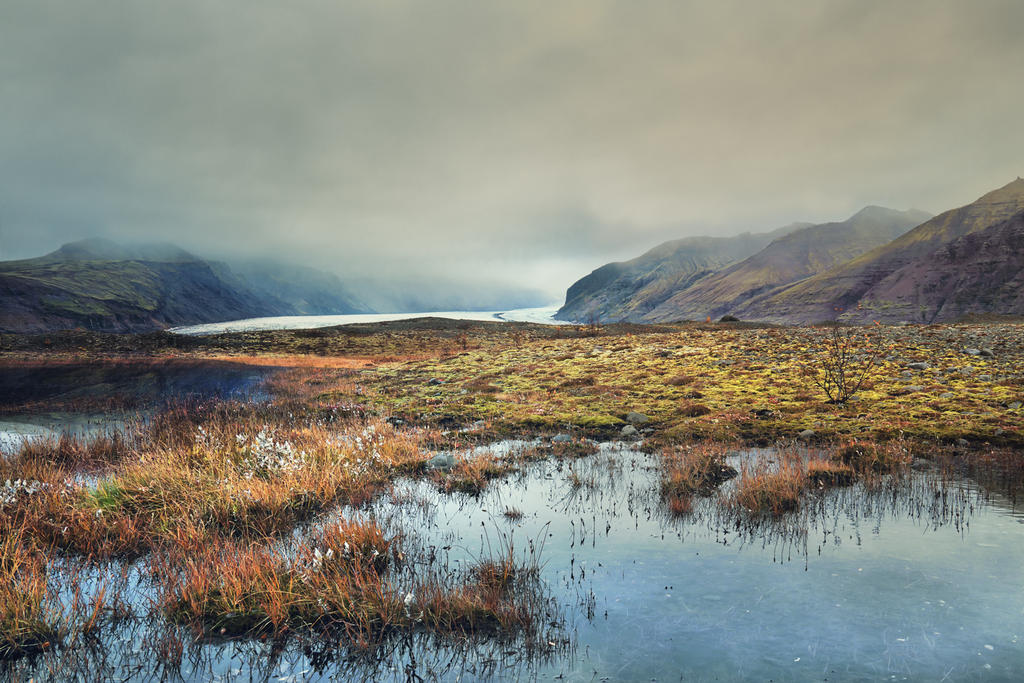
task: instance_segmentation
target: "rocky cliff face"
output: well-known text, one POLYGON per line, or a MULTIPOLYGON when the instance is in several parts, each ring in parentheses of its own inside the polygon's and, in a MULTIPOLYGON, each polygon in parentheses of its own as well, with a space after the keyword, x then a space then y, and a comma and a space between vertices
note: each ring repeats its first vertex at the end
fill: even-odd
MULTIPOLYGON (((1024 209, 1024 180, 1018 179, 1005 186, 987 194, 970 204, 938 215, 889 243, 872 250, 858 257, 787 287, 755 298, 738 308, 733 314, 743 319, 790 323, 810 323, 841 318, 859 318, 856 309, 861 300, 879 302, 886 301, 882 293, 888 290, 887 278, 914 261, 924 258, 944 245, 966 235, 980 231, 1005 220, 1024 209)), ((908 318, 919 319, 907 309, 875 307, 875 318, 883 322, 896 322, 908 318)))
POLYGON ((1024 210, 1005 221, 954 240, 896 270, 871 288, 856 308, 845 313, 842 318, 850 322, 864 323, 874 319, 928 323, 951 321, 966 315, 992 313, 1007 315, 1024 315, 1024 210))
POLYGON ((565 303, 556 315, 557 319, 586 322, 593 318, 603 321, 639 321, 677 292, 690 286, 705 276, 751 255, 778 237, 803 227, 808 224, 793 224, 770 232, 741 235, 727 238, 693 237, 664 243, 629 261, 612 263, 602 266, 572 285, 568 290, 565 303))
POLYGON ((809 226, 780 237, 756 254, 738 263, 703 278, 691 286, 680 290, 645 316, 645 320, 656 322, 687 319, 717 318, 731 313, 751 299, 845 262, 875 247, 889 242, 930 217, 927 213, 913 210, 901 211, 873 206, 863 209, 845 221, 809 226))

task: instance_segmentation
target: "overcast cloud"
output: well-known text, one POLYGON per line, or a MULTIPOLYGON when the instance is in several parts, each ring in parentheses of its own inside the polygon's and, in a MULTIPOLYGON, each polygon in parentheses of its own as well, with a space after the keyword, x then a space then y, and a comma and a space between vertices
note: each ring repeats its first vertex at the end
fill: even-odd
POLYGON ((1024 173, 1024 4, 1018 0, 793 1, 450 1, 76 0, 1 0, 0 5, 0 258, 32 257, 84 236, 169 240, 207 254, 279 255, 345 274, 442 274, 544 288, 554 301, 572 281, 607 260, 632 257, 661 241, 687 235, 766 230, 797 220, 838 220, 869 203, 937 212, 965 202, 1024 173))

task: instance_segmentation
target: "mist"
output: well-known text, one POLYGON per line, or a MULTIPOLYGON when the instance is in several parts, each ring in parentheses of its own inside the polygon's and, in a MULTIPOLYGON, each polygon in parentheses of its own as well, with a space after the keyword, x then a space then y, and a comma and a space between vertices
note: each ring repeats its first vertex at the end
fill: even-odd
POLYGON ((156 2, 8 0, 0 25, 0 259, 31 257, 84 237, 170 241, 212 258, 285 258, 356 280, 371 278, 406 283, 453 282, 555 302, 571 282, 603 262, 633 257, 661 241, 692 235, 768 230, 795 221, 841 220, 867 204, 938 211, 968 202, 1022 174, 1024 48, 1024 4, 1018 2, 876 1, 698 2, 381 2, 156 2))

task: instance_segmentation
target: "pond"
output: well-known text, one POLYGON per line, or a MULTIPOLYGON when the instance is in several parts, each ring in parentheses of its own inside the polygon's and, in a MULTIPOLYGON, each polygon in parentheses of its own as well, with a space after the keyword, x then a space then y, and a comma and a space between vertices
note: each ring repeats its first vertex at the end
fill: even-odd
POLYGON ((58 436, 62 433, 89 435, 120 427, 172 402, 221 398, 259 400, 265 397, 259 385, 275 369, 250 366, 232 362, 202 361, 170 359, 147 361, 76 361, 43 363, 8 361, 0 364, 0 451, 13 449, 26 439, 58 436))
MULTIPOLYGON (((632 444, 606 443, 591 457, 534 461, 517 474, 491 484, 479 497, 440 494, 431 482, 405 480, 365 511, 339 510, 331 515, 372 515, 386 528, 401 530, 419 558, 439 556, 444 566, 455 566, 508 548, 528 560, 537 558, 551 613, 543 639, 550 647, 525 650, 517 642, 455 642, 420 634, 400 638, 362 658, 342 648, 301 642, 189 641, 179 670, 167 672, 152 655, 152 643, 160 642, 168 626, 157 620, 129 620, 94 643, 15 663, 14 673, 25 679, 58 666, 70 675, 139 680, 168 676, 194 680, 474 680, 480 678, 562 680, 1017 680, 1024 665, 1024 569, 1024 519, 1013 500, 964 478, 928 470, 812 495, 800 511, 777 519, 757 520, 727 511, 712 498, 701 499, 687 518, 670 518, 659 499, 657 460, 632 444)), ((124 571, 140 613, 146 610, 143 563, 124 571)), ((494 450, 509 455, 534 443, 501 444, 494 450)), ((773 456, 771 451, 735 452, 733 460, 773 456)))

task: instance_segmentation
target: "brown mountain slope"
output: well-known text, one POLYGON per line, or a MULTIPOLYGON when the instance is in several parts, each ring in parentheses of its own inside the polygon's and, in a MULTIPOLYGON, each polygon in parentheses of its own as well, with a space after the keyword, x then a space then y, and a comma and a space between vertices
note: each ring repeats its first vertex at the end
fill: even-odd
MULTIPOLYGON (((989 193, 970 204, 938 215, 888 244, 872 250, 852 260, 777 291, 757 297, 735 310, 732 314, 743 319, 791 323, 810 323, 838 318, 844 311, 853 311, 859 302, 873 287, 904 266, 931 253, 943 245, 965 235, 983 230, 1024 210, 1024 180, 1019 178, 1004 187, 989 193)), ((880 316, 882 321, 895 322, 903 319, 894 308, 891 312, 880 316)))
POLYGON ((843 318, 853 322, 867 322, 873 319, 897 319, 926 323, 950 321, 970 313, 1024 314, 1024 210, 1008 220, 959 238, 904 266, 873 286, 857 308, 844 314, 843 318))
POLYGON ((928 213, 914 210, 900 211, 870 205, 846 220, 806 227, 779 238, 757 253, 741 262, 706 277, 676 294, 645 316, 645 320, 654 321, 713 318, 726 314, 749 299, 802 279, 854 258, 875 247, 885 244, 931 217, 928 213))
POLYGON ((557 319, 585 322, 592 318, 608 321, 637 321, 675 293, 710 273, 749 256, 779 237, 808 224, 793 224, 769 232, 744 234, 729 238, 693 237, 666 242, 629 261, 606 264, 577 281, 568 289, 565 303, 556 315, 557 319))

